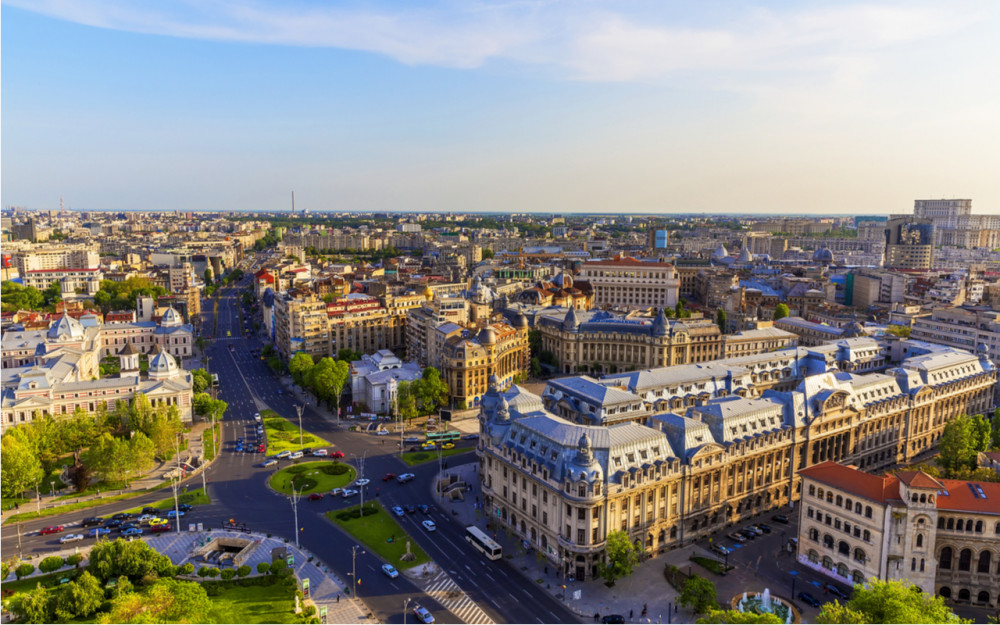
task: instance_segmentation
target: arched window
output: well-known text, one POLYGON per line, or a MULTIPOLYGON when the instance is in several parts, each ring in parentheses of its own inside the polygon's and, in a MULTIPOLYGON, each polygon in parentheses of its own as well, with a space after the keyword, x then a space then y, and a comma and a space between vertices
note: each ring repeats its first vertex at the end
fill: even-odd
POLYGON ((1000 535, 1000 522, 997 522, 995 526, 995 534, 996 534, 1000 535))
POLYGON ((849 555, 850 553, 850 547, 846 541, 839 541, 838 546, 838 551, 840 554, 849 555))
POLYGON ((856 570, 852 572, 852 581, 856 584, 863 584, 865 580, 864 575, 859 571, 856 570))
POLYGON ((814 485, 810 485, 808 489, 808 494, 811 496, 815 496, 816 492, 816 489, 814 485))
POLYGON ((860 548, 856 548, 854 551, 854 558, 855 560, 863 563, 867 561, 866 552, 860 548))
POLYGON ((923 535, 918 533, 915 540, 915 544, 917 548, 922 548, 923 546, 923 535))
POLYGON ((938 529, 945 529, 945 520, 943 517, 939 517, 937 525, 938 529))
POLYGON ((946 570, 950 570, 952 565, 953 551, 951 547, 945 547, 940 551, 939 562, 939 568, 946 570))
POLYGON ((836 498, 836 504, 838 507, 842 507, 843 503, 843 498, 841 495, 837 495, 836 498))
POLYGON ((958 569, 960 571, 969 571, 971 567, 972 554, 971 549, 966 548, 961 551, 959 556, 958 569))
POLYGON ((865 514, 866 518, 872 518, 873 514, 873 510, 871 506, 866 506, 865 510, 865 514))
POLYGON ((980 591, 977 597, 977 602, 987 604, 989 604, 990 599, 990 595, 988 591, 980 591))
POLYGON ((977 572, 982 573, 990 573, 991 555, 991 551, 985 550, 980 553, 978 561, 977 572))
POLYGON ((811 563, 817 563, 819 559, 819 553, 814 550, 809 550, 808 554, 808 558, 811 563))
POLYGON ((817 529, 815 528, 810 528, 808 534, 809 539, 815 542, 818 542, 819 538, 819 534, 817 529))
POLYGON ((833 548, 834 544, 834 539, 828 534, 823 535, 823 543, 824 547, 829 548, 833 548))
POLYGON ((951 591, 949 587, 942 587, 939 591, 939 595, 944 598, 946 598, 946 599, 951 597, 951 591))
POLYGON ((975 532, 980 533, 984 532, 983 531, 983 523, 981 520, 977 521, 976 520, 975 528, 975 532))
POLYGON ((868 530, 864 530, 863 535, 863 539, 866 543, 871 541, 871 532, 868 530))
POLYGON ((846 578, 849 574, 849 570, 846 564, 838 563, 836 568, 837 574, 841 576, 846 578))
POLYGON ((947 521, 947 529, 952 531, 955 527, 954 520, 953 518, 948 518, 947 521))
POLYGON ((832 491, 828 491, 826 494, 826 501, 829 503, 833 503, 834 500, 832 491))
POLYGON ((859 502, 855 504, 855 513, 860 515, 862 512, 862 507, 860 502, 859 502))
POLYGON ((964 588, 960 590, 957 597, 959 601, 969 601, 971 597, 971 594, 969 590, 964 588))
POLYGON ((833 563, 832 559, 828 556, 824 556, 822 560, 822 565, 824 569, 833 570, 833 563))

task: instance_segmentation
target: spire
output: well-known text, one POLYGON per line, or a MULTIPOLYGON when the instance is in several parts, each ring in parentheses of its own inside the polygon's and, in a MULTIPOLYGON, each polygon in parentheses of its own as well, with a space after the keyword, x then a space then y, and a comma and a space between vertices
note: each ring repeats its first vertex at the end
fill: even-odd
POLYGON ((575 312, 575 307, 570 306, 562 325, 563 330, 574 332, 578 331, 579 327, 579 322, 575 312))
POLYGON ((668 327, 669 325, 664 311, 661 307, 653 323, 652 330, 653 336, 664 336, 668 334, 668 327))

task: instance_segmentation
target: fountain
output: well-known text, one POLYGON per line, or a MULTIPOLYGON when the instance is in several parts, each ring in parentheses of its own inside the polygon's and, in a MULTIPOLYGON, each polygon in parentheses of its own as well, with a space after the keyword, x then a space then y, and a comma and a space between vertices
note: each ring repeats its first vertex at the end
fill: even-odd
POLYGON ((771 595, 768 587, 761 593, 755 593, 749 597, 747 592, 733 597, 731 603, 733 608, 741 612, 764 613, 774 614, 787 624, 800 621, 799 616, 791 605, 780 598, 771 595))

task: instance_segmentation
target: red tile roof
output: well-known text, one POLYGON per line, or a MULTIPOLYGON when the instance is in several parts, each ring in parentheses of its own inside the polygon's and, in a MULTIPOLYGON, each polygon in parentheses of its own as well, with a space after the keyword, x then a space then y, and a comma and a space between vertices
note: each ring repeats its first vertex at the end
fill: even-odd
POLYGON ((827 461, 798 471, 801 476, 861 497, 883 504, 892 499, 899 499, 899 481, 895 476, 880 477, 869 474, 852 467, 847 466, 831 461, 827 461))
POLYGON ((937 508, 941 510, 982 513, 1000 515, 1000 483, 976 482, 957 480, 941 479, 944 490, 939 492, 936 502, 937 508), (983 496, 978 496, 981 490, 983 496))
POLYGON ((939 489, 943 487, 940 482, 922 471, 900 471, 895 474, 900 481, 909 486, 915 488, 920 488, 939 489))

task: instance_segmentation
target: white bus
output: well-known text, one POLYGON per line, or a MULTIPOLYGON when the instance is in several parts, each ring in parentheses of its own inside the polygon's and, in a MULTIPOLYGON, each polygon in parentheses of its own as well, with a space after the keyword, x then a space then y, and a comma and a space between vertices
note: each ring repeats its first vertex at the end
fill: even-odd
POLYGON ((469 526, 466 529, 465 539, 469 542, 484 555, 491 560, 499 560, 502 556, 501 546, 497 543, 476 526, 469 526))

